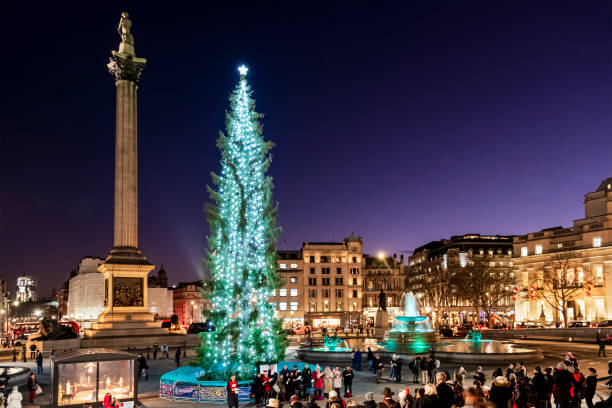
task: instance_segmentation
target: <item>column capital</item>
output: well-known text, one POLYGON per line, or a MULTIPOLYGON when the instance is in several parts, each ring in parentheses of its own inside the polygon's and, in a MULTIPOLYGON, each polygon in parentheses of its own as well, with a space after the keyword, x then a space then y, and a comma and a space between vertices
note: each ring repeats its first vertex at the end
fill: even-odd
POLYGON ((112 57, 110 57, 110 61, 107 65, 109 72, 114 75, 116 80, 127 80, 138 84, 142 72, 146 65, 146 59, 136 57, 130 54, 114 51, 112 51, 112 57))

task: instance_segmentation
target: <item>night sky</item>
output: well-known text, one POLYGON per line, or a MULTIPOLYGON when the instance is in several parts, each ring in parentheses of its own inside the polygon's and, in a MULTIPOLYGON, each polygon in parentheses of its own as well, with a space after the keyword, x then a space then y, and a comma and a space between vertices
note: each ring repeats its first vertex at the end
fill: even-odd
POLYGON ((278 222, 283 228, 279 249, 298 249, 303 241, 338 241, 353 232, 363 237, 366 252, 404 253, 430 241, 463 233, 522 234, 583 218, 583 196, 612 174, 610 158, 611 104, 611 3, 576 1, 437 2, 235 2, 165 2, 163 7, 127 2, 105 2, 96 9, 87 3, 52 2, 18 9, 3 4, 0 181, 0 274, 13 287, 15 275, 25 272, 39 277, 43 294, 61 285, 83 255, 106 256, 112 246, 115 118, 115 85, 105 65, 120 39, 116 31, 121 11, 130 12, 137 56, 149 59, 139 90, 139 165, 140 245, 145 256, 158 266, 163 264, 172 282, 199 279, 208 226, 203 213, 210 171, 219 170, 216 137, 223 128, 229 95, 239 78, 236 66, 245 63, 263 120, 265 137, 276 144, 271 170, 280 211, 278 222))

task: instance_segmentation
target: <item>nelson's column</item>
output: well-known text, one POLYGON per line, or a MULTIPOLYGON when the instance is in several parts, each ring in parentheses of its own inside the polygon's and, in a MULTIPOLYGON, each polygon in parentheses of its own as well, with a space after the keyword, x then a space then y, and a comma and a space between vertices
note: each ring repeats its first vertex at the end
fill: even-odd
POLYGON ((142 254, 138 246, 138 198, 137 127, 137 90, 139 80, 147 59, 136 57, 134 49, 134 38, 131 32, 131 22, 127 13, 123 11, 118 29, 121 39, 118 52, 113 50, 108 67, 109 71, 116 78, 116 141, 115 164, 114 215, 114 245, 105 261, 97 269, 105 276, 105 292, 104 311, 98 318, 98 322, 93 324, 91 329, 86 331, 86 337, 109 337, 130 335, 163 334, 167 332, 154 323, 154 315, 147 310, 148 293, 147 274, 155 268, 142 254))

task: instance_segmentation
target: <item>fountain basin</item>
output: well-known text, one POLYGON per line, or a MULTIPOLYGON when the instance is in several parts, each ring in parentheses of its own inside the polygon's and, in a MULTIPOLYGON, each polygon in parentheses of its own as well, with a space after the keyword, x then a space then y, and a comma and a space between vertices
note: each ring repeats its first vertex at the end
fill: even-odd
POLYGON ((314 348, 310 348, 306 345, 300 346, 296 352, 298 358, 306 362, 313 363, 321 362, 338 365, 350 364, 353 356, 352 349, 360 349, 363 353, 363 363, 367 364, 366 352, 368 347, 385 360, 390 359, 393 354, 398 354, 405 362, 417 356, 427 355, 433 346, 436 358, 443 362, 486 365, 517 361, 537 361, 543 359, 543 355, 540 349, 527 348, 508 342, 489 340, 478 341, 466 340, 446 340, 442 343, 413 342, 412 348, 400 343, 398 348, 392 350, 394 345, 389 341, 385 343, 378 343, 373 339, 347 339, 346 343, 351 347, 351 351, 332 351, 314 348))

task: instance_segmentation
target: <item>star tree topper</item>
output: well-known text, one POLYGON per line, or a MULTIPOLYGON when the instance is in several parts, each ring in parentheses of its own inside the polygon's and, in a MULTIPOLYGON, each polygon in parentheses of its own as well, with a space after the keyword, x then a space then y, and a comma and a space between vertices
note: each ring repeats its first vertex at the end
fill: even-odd
POLYGON ((239 67, 238 68, 239 71, 241 76, 246 76, 248 69, 244 64, 239 67))

